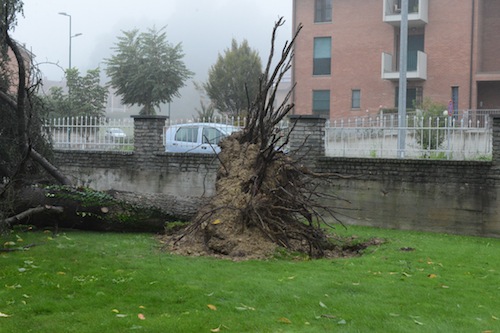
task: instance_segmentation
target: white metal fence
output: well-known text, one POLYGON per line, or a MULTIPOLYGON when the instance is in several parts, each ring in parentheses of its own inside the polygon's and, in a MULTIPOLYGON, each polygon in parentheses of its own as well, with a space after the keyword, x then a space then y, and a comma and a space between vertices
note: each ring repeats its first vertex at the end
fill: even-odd
POLYGON ((359 157, 394 158, 400 157, 411 158, 428 158, 462 160, 475 159, 487 159, 492 157, 492 131, 489 116, 478 116, 472 117, 465 112, 461 116, 446 116, 431 118, 414 115, 406 116, 404 127, 399 127, 399 119, 397 115, 381 115, 377 117, 364 117, 327 121, 326 132, 326 156, 359 157), (405 143, 404 150, 398 150, 398 136, 402 137, 405 143))
MULTIPOLYGON (((487 110, 480 112, 464 111, 460 116, 429 118, 413 115, 406 116, 405 127, 400 128, 398 116, 393 114, 373 117, 360 117, 327 121, 325 132, 325 156, 394 158, 401 157, 398 148, 398 135, 404 135, 405 141, 404 158, 435 158, 459 160, 492 158, 492 132, 489 114, 499 110, 487 110)), ((134 141, 133 118, 117 119, 86 117, 52 119, 45 124, 46 131, 56 149, 87 150, 132 150, 134 141)), ((246 122, 245 118, 218 117, 209 119, 191 119, 167 121, 165 125, 194 122, 213 122, 243 127, 246 122)), ((284 121, 279 125, 281 133, 285 136, 288 131, 288 123, 284 121)))
POLYGON ((133 150, 133 119, 114 119, 94 117, 67 117, 65 118, 56 118, 46 122, 44 127, 55 149, 86 150, 133 150))

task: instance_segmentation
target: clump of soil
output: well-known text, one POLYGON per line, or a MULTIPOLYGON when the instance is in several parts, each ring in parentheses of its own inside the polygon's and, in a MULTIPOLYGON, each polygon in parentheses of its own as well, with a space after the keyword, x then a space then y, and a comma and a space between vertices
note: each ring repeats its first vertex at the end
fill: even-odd
MULTIPOLYGON (((215 224, 207 225, 207 229, 196 232, 186 234, 181 230, 175 233, 162 236, 161 241, 165 246, 164 248, 171 253, 187 256, 206 256, 237 261, 246 260, 259 260, 272 258, 278 255, 282 257, 283 251, 293 255, 300 253, 307 255, 309 248, 306 241, 296 243, 293 251, 277 244, 270 239, 257 228, 239 229, 228 223, 221 221, 215 224)), ((337 258, 359 256, 363 254, 366 249, 372 246, 378 246, 386 242, 379 238, 374 238, 365 240, 361 240, 355 236, 344 238, 333 234, 327 236, 331 246, 324 253, 323 258, 337 258)))
MULTIPOLYGON (((234 228, 222 222, 210 228, 214 235, 205 243, 200 235, 193 234, 189 234, 180 240, 176 242, 176 235, 170 235, 162 236, 161 242, 165 244, 165 249, 172 253, 187 256, 206 256, 237 261, 245 260, 268 259, 281 255, 283 251, 288 252, 292 255, 297 255, 296 251, 293 252, 278 245, 266 237, 257 229, 249 229, 242 231, 235 230, 234 228)), ((333 243, 332 247, 324 252, 323 258, 338 258, 353 257, 362 255, 366 249, 372 246, 378 246, 386 242, 379 238, 373 238, 366 240, 360 240, 356 237, 342 238, 333 235, 329 237, 333 243)), ((304 248, 297 253, 306 254, 308 250, 304 243, 304 248)))

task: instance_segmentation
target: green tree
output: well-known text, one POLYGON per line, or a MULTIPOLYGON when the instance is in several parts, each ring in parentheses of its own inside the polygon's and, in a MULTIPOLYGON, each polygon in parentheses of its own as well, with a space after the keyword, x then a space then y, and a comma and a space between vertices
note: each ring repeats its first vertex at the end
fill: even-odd
POLYGON ((217 113, 216 112, 215 108, 212 102, 210 101, 207 103, 206 101, 207 97, 202 83, 197 82, 193 82, 194 84, 195 89, 200 93, 200 108, 194 108, 197 113, 197 118, 201 121, 208 122, 212 122, 217 113))
POLYGON ((84 116, 101 117, 105 115, 105 109, 107 101, 108 92, 107 88, 100 85, 100 69, 98 68, 92 70, 88 70, 86 76, 81 76, 77 69, 73 68, 66 71, 67 88, 69 93, 65 93, 61 87, 54 87, 50 89, 50 94, 45 98, 45 102, 49 109, 51 117, 84 116))
POLYGON ((174 97, 180 97, 179 91, 185 84, 185 80, 191 77, 193 73, 187 69, 182 60, 183 56, 182 47, 180 43, 174 46, 167 42, 164 28, 158 30, 154 27, 146 32, 140 33, 137 29, 130 31, 123 31, 123 36, 119 36, 114 48, 115 54, 110 58, 105 60, 107 65, 106 72, 111 79, 110 84, 122 98, 123 103, 129 105, 137 104, 142 107, 140 114, 147 115, 155 114, 155 108, 161 104, 171 102, 174 97))
MULTIPOLYGON (((442 144, 445 138, 445 122, 446 116, 443 116, 443 111, 448 109, 446 105, 437 103, 429 99, 425 99, 417 108, 420 112, 416 118, 416 126, 417 128, 415 137, 417 142, 423 150, 437 150, 442 144)), ((431 156, 429 155, 426 154, 426 158, 431 156)))
POLYGON ((259 81, 262 74, 262 64, 258 52, 250 48, 246 39, 239 45, 233 38, 231 48, 225 50, 224 55, 219 54, 217 61, 210 69, 208 80, 203 86, 213 105, 220 113, 232 116, 238 116, 245 115, 254 99, 259 95, 259 81))

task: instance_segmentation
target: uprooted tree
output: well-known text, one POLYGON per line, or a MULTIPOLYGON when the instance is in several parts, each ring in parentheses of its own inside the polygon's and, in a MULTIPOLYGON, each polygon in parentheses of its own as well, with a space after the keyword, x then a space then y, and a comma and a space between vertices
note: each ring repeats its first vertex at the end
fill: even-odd
MULTIPOLYGON (((237 132, 221 141, 221 151, 219 155, 220 166, 217 175, 215 196, 200 209, 190 224, 178 234, 169 239, 171 249, 180 253, 193 252, 193 244, 197 244, 199 252, 234 257, 250 255, 252 249, 242 248, 242 244, 254 243, 256 248, 271 244, 279 246, 295 251, 305 252, 314 257, 322 257, 332 246, 321 224, 326 223, 325 214, 335 217, 334 212, 320 203, 320 198, 326 194, 318 192, 319 181, 327 181, 328 176, 314 173, 295 160, 293 152, 287 154, 284 147, 288 140, 288 134, 283 138, 277 128, 278 124, 293 110, 293 104, 289 103, 290 91, 284 102, 276 108, 274 107, 279 82, 291 67, 294 43, 301 29, 300 25, 290 43, 286 43, 282 51, 277 65, 272 66, 275 49, 275 39, 278 28, 283 25, 283 19, 276 21, 273 31, 270 55, 264 73, 260 79, 259 94, 249 108, 248 121, 243 131, 237 132)), ((291 124, 291 132, 295 125, 291 124)))

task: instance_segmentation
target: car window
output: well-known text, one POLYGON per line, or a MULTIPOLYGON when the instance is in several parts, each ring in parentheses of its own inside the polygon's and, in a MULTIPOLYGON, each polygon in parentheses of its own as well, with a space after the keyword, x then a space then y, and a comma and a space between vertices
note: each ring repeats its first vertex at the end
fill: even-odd
POLYGON ((202 141, 204 144, 209 143, 207 144, 218 145, 220 141, 224 135, 217 129, 209 127, 204 127, 203 130, 203 136, 202 141))
POLYGON ((190 142, 197 142, 198 140, 198 127, 181 127, 175 134, 175 141, 190 142))

